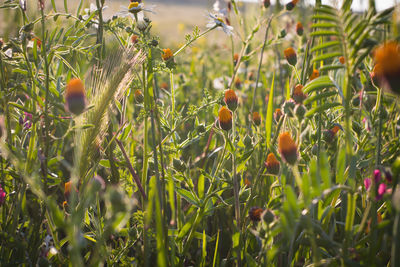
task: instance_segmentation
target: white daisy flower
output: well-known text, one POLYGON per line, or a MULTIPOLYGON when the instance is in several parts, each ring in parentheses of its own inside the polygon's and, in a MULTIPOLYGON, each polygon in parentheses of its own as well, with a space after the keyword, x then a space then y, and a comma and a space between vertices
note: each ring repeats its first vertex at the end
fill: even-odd
MULTIPOLYGON (((215 0, 217 1, 213 4, 213 8, 214 12, 221 14, 226 17, 228 14, 228 12, 226 8, 222 8, 221 6, 222 6, 221 0, 215 0)), ((222 2, 226 5, 225 1, 223 0, 222 2)))
POLYGON ((209 13, 209 16, 211 19, 207 25, 205 26, 208 28, 221 27, 224 32, 228 35, 233 35, 233 27, 228 25, 224 22, 224 18, 223 14, 213 14, 209 13))
POLYGON ((146 11, 149 12, 154 13, 153 10, 154 6, 149 7, 145 7, 143 3, 135 2, 131 2, 128 7, 122 6, 121 7, 122 11, 118 12, 117 15, 123 17, 130 16, 135 19, 137 19, 137 14, 142 11, 146 11))
MULTIPOLYGON (((85 8, 84 10, 85 14, 82 17, 83 20, 85 20, 89 19, 92 14, 98 11, 97 6, 95 4, 91 3, 89 8, 85 8)), ((93 25, 94 28, 98 28, 99 21, 96 19, 92 19, 93 25)), ((104 11, 104 10, 108 8, 108 6, 103 6, 102 10, 104 11)))
POLYGON ((13 52, 11 48, 10 48, 5 51, 5 55, 10 58, 12 58, 13 52))

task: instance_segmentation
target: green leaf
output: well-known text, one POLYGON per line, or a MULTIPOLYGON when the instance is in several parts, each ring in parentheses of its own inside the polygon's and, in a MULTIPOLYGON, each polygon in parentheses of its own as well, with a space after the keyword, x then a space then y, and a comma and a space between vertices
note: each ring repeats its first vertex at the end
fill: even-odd
POLYGON ((305 93, 311 93, 311 92, 327 88, 335 87, 334 83, 333 82, 329 76, 323 75, 325 76, 321 76, 311 81, 304 86, 303 91, 305 93))
POLYGON ((177 193, 180 195, 190 203, 196 206, 196 207, 200 207, 200 204, 198 198, 191 192, 181 188, 176 188, 177 193))
POLYGON ((308 117, 309 117, 315 114, 316 113, 320 113, 326 110, 334 108, 343 105, 340 103, 335 102, 333 103, 324 103, 323 105, 319 106, 316 107, 308 111, 305 116, 308 117))
POLYGON ((270 143, 272 130, 273 109, 273 104, 274 90, 274 86, 275 72, 273 75, 270 92, 269 96, 268 103, 266 118, 266 142, 268 147, 270 147, 270 143))

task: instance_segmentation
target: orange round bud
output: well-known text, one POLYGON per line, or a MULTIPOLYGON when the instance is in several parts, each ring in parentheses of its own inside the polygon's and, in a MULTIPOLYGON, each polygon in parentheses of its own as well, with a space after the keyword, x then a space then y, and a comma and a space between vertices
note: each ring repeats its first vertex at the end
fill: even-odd
POLYGON ((304 28, 301 22, 298 22, 296 25, 296 33, 300 36, 302 36, 304 31, 304 28))
POLYGON ((273 153, 269 153, 267 157, 267 159, 265 163, 264 163, 268 173, 271 174, 276 175, 279 173, 280 165, 279 161, 278 161, 273 153))
POLYGON ((295 66, 297 62, 297 55, 295 50, 291 47, 288 48, 284 50, 284 55, 286 59, 290 65, 295 66))
POLYGON ((85 90, 83 82, 79 79, 78 78, 74 78, 69 81, 66 87, 65 94, 66 106, 67 110, 76 115, 78 115, 83 112, 86 106, 86 101, 85 90))
POLYGON ((341 64, 345 64, 345 59, 342 55, 340 58, 339 56, 339 61, 341 64))
POLYGON ((220 125, 220 126, 223 130, 228 131, 232 128, 232 114, 230 110, 226 107, 224 106, 220 108, 218 117, 220 125))
POLYGON ((261 219, 261 214, 263 213, 264 209, 257 207, 252 207, 249 211, 249 216, 251 220, 251 221, 255 222, 259 222, 261 219))
POLYGON ((295 86, 292 97, 295 102, 299 104, 303 102, 307 97, 306 94, 303 93, 303 86, 300 84, 299 84, 295 86))
POLYGON ((237 107, 238 103, 238 98, 234 90, 230 89, 229 89, 225 91, 225 95, 224 100, 226 104, 230 110, 235 111, 237 107))
POLYGON ((296 163, 298 156, 297 146, 296 144, 288 132, 284 132, 279 135, 278 145, 279 151, 282 157, 288 164, 293 165, 296 163))
POLYGON ((310 78, 310 82, 311 81, 319 77, 319 71, 316 69, 315 68, 310 76, 309 80, 310 78))
POLYGON ((163 49, 162 59, 165 61, 167 61, 173 58, 173 53, 171 49, 169 48, 165 49, 163 49))
POLYGON ((259 113, 257 112, 253 112, 252 117, 253 123, 257 126, 259 126, 261 123, 261 117, 259 113))

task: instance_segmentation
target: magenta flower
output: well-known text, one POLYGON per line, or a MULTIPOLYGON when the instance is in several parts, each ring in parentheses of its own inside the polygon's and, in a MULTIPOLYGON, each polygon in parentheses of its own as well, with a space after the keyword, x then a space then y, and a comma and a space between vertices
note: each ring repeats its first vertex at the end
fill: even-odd
POLYGON ((364 185, 366 189, 366 190, 370 190, 369 189, 371 185, 371 179, 370 178, 366 178, 365 180, 364 178, 364 185))
POLYGON ((375 183, 377 184, 381 179, 381 172, 377 169, 374 170, 374 175, 375 183))
POLYGON ((5 202, 6 194, 6 193, 1 186, 0 184, 0 206, 5 202))
POLYGON ((383 196, 386 192, 386 184, 382 183, 381 183, 378 188, 376 199, 377 200, 383 199, 382 198, 383 196))

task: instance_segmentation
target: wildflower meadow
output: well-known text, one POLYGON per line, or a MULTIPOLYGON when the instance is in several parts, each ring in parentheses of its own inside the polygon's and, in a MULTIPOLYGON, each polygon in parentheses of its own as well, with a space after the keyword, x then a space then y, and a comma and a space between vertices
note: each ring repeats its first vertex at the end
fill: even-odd
MULTIPOLYGON (((1 0, 0 5, 0 247, 0 266, 394 266, 400 266, 400 134, 400 9, 397 5, 381 10, 374 0, 365 0, 366 10, 355 10, 353 1, 258 0, 251 3, 237 0, 204 1, 203 21, 193 21, 194 27, 182 27, 185 37, 170 34, 169 28, 177 25, 164 25, 162 33, 156 29, 160 8, 152 0, 1 0)), ((175 11, 173 1, 161 1, 172 15, 175 11)))

